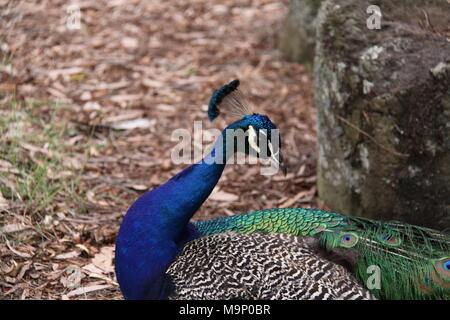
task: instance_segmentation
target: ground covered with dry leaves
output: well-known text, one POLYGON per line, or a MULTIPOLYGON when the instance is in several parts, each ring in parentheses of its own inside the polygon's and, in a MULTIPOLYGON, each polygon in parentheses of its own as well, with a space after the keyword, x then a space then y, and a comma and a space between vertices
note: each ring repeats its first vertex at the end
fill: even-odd
POLYGON ((185 128, 193 132, 194 120, 202 121, 203 128, 223 129, 230 120, 222 117, 213 123, 208 123, 205 109, 212 91, 238 77, 257 111, 268 115, 281 130, 284 152, 288 167, 288 175, 262 176, 258 165, 231 165, 226 168, 217 188, 194 218, 207 219, 254 210, 277 207, 321 207, 315 193, 315 111, 312 106, 312 76, 299 65, 283 61, 276 49, 277 36, 287 10, 287 1, 266 0, 240 1, 182 1, 143 0, 81 1, 81 29, 67 29, 67 7, 70 1, 2 1, 0 7, 0 299, 121 299, 113 268, 114 241, 122 218, 128 206, 143 192, 164 182, 187 165, 171 162, 171 151, 178 142, 170 138, 175 129, 185 128))

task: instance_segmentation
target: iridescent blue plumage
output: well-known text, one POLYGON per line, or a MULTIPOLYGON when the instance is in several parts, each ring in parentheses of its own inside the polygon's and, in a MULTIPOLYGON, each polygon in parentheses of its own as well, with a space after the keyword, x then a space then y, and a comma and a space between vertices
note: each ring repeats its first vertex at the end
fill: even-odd
POLYGON ((185 169, 164 184, 148 192, 136 200, 127 213, 122 222, 116 244, 116 275, 125 299, 162 299, 168 295, 170 287, 164 275, 167 269, 186 242, 196 237, 195 233, 188 225, 188 221, 212 191, 221 175, 225 164, 207 164, 203 161, 185 169))
MULTIPOLYGON (((227 159, 237 151, 249 152, 246 150, 237 150, 235 145, 227 143, 227 136, 237 130, 267 130, 268 134, 275 126, 266 116, 255 114, 241 119, 230 124, 222 133, 211 152, 201 161, 186 168, 165 183, 139 197, 126 213, 120 228, 116 243, 115 261, 117 278, 122 292, 126 299, 162 299, 167 297, 174 291, 170 280, 166 278, 166 271, 189 240, 195 239, 198 235, 189 221, 196 211, 206 199, 215 187, 223 171, 227 159)), ((221 94, 215 94, 216 99, 238 85, 238 81, 229 84, 221 94)))

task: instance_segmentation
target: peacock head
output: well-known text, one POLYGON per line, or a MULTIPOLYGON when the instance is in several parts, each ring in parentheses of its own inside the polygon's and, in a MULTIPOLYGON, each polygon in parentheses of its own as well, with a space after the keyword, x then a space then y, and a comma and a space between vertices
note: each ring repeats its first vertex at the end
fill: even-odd
POLYGON ((281 152, 281 139, 279 131, 274 123, 265 115, 252 112, 243 94, 238 88, 240 83, 239 80, 234 80, 213 93, 208 108, 208 117, 212 122, 221 112, 221 110, 227 110, 227 113, 241 118, 229 125, 225 130, 226 143, 228 145, 232 143, 234 147, 231 152, 240 152, 260 158, 269 160, 286 173, 286 169, 281 152))

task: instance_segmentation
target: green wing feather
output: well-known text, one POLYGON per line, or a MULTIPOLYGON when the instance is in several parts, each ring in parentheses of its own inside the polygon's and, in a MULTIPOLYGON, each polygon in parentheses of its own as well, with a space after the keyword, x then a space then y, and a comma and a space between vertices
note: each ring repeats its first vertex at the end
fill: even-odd
POLYGON ((201 236, 219 233, 228 232, 250 233, 253 232, 276 233, 283 233, 301 236, 312 236, 327 229, 334 228, 347 224, 347 217, 343 215, 323 210, 318 210, 298 208, 284 208, 282 209, 270 209, 258 211, 210 220, 202 221, 193 223, 201 236))
POLYGON ((354 274, 380 299, 450 299, 450 271, 448 270, 450 258, 450 234, 401 222, 387 222, 355 217, 350 217, 340 214, 322 210, 298 208, 286 208, 264 210, 211 220, 196 222, 194 224, 201 236, 230 231, 244 233, 258 232, 273 233, 285 233, 300 236, 317 236, 324 248, 328 250, 351 250, 357 252, 357 258, 354 268, 354 274))

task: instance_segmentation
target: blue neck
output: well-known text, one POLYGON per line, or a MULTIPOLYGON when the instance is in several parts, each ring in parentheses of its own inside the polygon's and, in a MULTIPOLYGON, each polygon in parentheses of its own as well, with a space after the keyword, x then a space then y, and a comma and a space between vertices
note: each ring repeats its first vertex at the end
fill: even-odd
POLYGON ((195 230, 187 225, 189 220, 210 194, 217 183, 223 171, 227 158, 233 154, 234 150, 221 151, 226 149, 226 137, 225 131, 217 141, 214 148, 207 157, 198 163, 190 166, 183 170, 164 184, 146 193, 136 200, 126 214, 121 225, 116 244, 116 275, 125 299, 163 299, 170 293, 169 281, 165 280, 165 271, 174 260, 186 242, 193 239, 197 236, 195 230), (217 157, 222 161, 215 161, 217 157))

